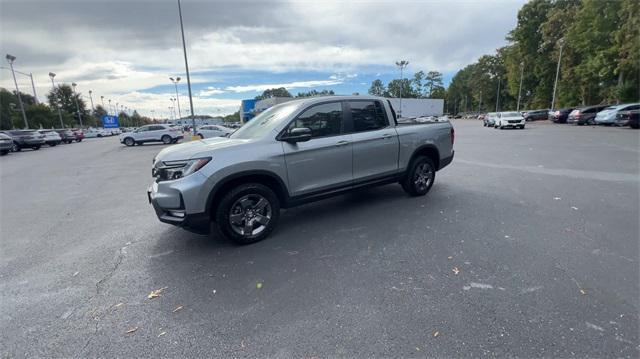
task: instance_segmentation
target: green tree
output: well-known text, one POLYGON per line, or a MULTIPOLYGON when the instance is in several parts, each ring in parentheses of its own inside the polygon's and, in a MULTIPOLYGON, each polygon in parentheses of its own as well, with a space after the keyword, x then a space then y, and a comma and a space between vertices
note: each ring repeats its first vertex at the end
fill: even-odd
POLYGON ((93 110, 93 116, 94 116, 99 119, 101 119, 104 115, 108 115, 107 111, 100 105, 98 105, 95 108, 94 112, 93 110))
POLYGON ((74 93, 70 85, 62 84, 49 92, 47 96, 49 104, 52 108, 56 108, 56 106, 60 106, 60 109, 66 113, 72 115, 76 123, 72 125, 79 125, 78 112, 76 105, 76 100, 80 110, 80 114, 84 117, 88 116, 89 114, 86 108, 86 104, 82 98, 80 93, 74 93))
POLYGON ((616 88, 616 96, 619 101, 626 102, 634 102, 639 101, 640 97, 638 80, 640 75, 640 2, 633 0, 621 0, 618 16, 621 24, 619 28, 614 34, 614 42, 619 60, 615 72, 618 77, 616 88))
POLYGON ((223 119, 224 122, 228 122, 231 123, 236 122, 240 122, 240 116, 239 111, 237 111, 232 114, 224 116, 223 119))
POLYGON ((256 100, 260 100, 273 97, 294 97, 290 94, 291 93, 285 89, 287 88, 281 87, 279 88, 274 88, 265 90, 261 95, 255 97, 256 100))
POLYGON ((377 79, 373 81, 372 80, 371 86, 368 91, 369 95, 380 96, 384 96, 387 90, 386 89, 384 84, 381 80, 377 79))
POLYGON ((437 71, 429 71, 426 76, 424 85, 426 93, 426 97, 433 99, 432 94, 435 88, 443 87, 442 74, 437 71))
POLYGON ((425 79, 426 75, 425 75, 424 71, 419 71, 414 74, 414 76, 412 82, 413 88, 414 86, 414 91, 417 95, 420 98, 425 96, 424 93, 423 82, 425 79))
POLYGON ((392 97, 396 98, 400 97, 401 94, 403 98, 416 98, 417 95, 411 85, 411 81, 408 79, 394 79, 388 84, 387 89, 385 93, 385 97, 392 97))
POLYGON ((335 95, 334 91, 332 90, 328 90, 324 89, 320 91, 314 89, 306 92, 299 92, 296 96, 296 98, 310 97, 317 96, 324 96, 335 95))

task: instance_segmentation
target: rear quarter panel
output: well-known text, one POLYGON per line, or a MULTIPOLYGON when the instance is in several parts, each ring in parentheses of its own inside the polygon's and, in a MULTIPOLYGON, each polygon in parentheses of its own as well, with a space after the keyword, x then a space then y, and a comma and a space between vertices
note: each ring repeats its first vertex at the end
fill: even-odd
POLYGON ((426 123, 410 125, 401 125, 396 127, 400 144, 399 161, 399 168, 402 172, 406 169, 412 156, 417 149, 423 146, 428 145, 435 147, 438 151, 441 162, 445 158, 450 157, 453 153, 453 145, 451 142, 451 132, 452 126, 450 122, 434 122, 432 123, 426 123))

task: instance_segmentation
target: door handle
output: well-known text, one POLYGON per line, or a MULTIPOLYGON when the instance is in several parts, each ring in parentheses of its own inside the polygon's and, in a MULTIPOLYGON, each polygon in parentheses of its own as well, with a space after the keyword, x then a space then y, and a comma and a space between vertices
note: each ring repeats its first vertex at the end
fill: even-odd
POLYGON ((349 141, 340 141, 336 143, 335 146, 337 146, 337 147, 346 145, 350 143, 349 141))
POLYGON ((384 134, 380 137, 383 139, 388 139, 392 137, 392 135, 390 134, 384 134))

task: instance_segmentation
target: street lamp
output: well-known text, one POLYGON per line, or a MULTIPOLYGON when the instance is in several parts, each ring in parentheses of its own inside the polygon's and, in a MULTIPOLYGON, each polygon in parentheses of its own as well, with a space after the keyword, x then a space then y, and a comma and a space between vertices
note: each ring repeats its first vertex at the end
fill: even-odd
POLYGON ((395 62, 396 66, 398 66, 400 70, 401 75, 400 88, 400 106, 399 117, 403 116, 402 115, 402 99, 403 79, 403 69, 410 63, 406 60, 403 60, 395 62))
POLYGON ((179 100, 179 96, 177 84, 180 80, 181 78, 176 76, 175 81, 173 77, 170 77, 170 79, 174 84, 176 93, 176 97, 178 109, 178 113, 180 120, 181 118, 181 112, 179 100))
MULTIPOLYGON (((52 92, 54 101, 56 101, 55 86, 54 78, 56 75, 55 73, 51 72, 49 74, 52 84, 52 92)), ((59 102, 59 98, 56 105, 58 112, 61 128, 64 128, 64 126, 63 122, 60 108, 61 104, 59 102)))
POLYGON ((77 85, 74 81, 72 84, 72 87, 74 98, 76 105, 79 122, 79 124, 81 128, 83 127, 81 113, 79 107, 78 98, 76 94, 76 87, 77 85))
POLYGON ((90 90, 88 91, 90 98, 91 105, 92 109, 92 112, 95 112, 94 105, 92 97, 92 90, 90 90))
POLYGON ((28 129, 29 127, 26 115, 20 93, 15 74, 13 67, 13 62, 15 61, 16 57, 9 54, 6 54, 6 58, 10 66, 12 73, 16 89, 16 93, 21 110, 25 126, 25 129, 28 129))
POLYGON ((520 62, 520 78, 519 89, 518 94, 517 107, 516 111, 519 112, 520 105, 521 99, 521 93, 523 78, 523 77, 524 61, 520 62))
POLYGON ((108 99, 109 109, 108 107, 107 113, 110 114, 112 112, 111 99, 108 99))
POLYGON ((551 107, 551 111, 555 110, 554 109, 556 96, 556 91, 559 74, 564 44, 564 38, 560 38, 558 42, 559 46, 560 46, 559 51, 559 56, 558 60, 556 73, 554 85, 552 101, 551 107))
POLYGON ((104 96, 101 95, 100 98, 101 98, 101 102, 103 110, 104 110, 106 111, 104 103, 104 96))

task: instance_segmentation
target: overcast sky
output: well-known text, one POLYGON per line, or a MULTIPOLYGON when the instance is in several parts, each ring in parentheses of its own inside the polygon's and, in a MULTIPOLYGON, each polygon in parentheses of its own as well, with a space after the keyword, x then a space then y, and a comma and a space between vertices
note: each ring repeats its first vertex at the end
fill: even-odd
MULTIPOLYGON (((284 86, 294 94, 300 91, 332 89, 341 94, 366 93, 372 80, 379 78, 386 82, 400 76, 393 63, 401 58, 411 62, 406 72, 437 70, 444 73, 446 82, 462 67, 505 44, 505 35, 516 25, 516 15, 523 1, 368 1, 344 3, 325 1, 283 2, 249 1, 207 1, 183 0, 182 5, 196 114, 228 114, 238 109, 240 99, 252 98, 267 88, 284 86)), ((58 1, 0 0, 0 51, 16 56, 15 69, 33 73, 39 98, 43 100, 51 85, 47 74, 51 71, 57 74, 56 81, 66 83, 77 82, 79 91, 88 96, 87 90, 93 90, 95 104, 99 103, 101 96, 137 109, 144 115, 167 116, 175 90, 168 76, 185 76, 176 1, 104 1, 94 0, 58 1)), ((187 84, 181 81, 179 88, 183 117, 188 112, 187 84)), ((9 70, 1 69, 0 87, 14 88, 9 70)), ((28 77, 17 75, 22 92, 32 92, 28 77)))

